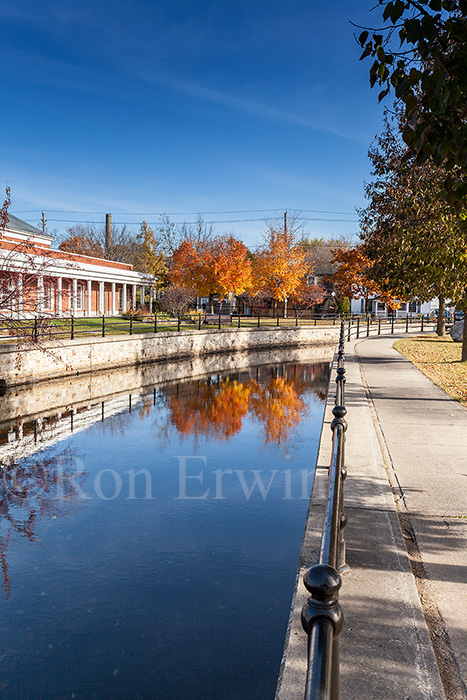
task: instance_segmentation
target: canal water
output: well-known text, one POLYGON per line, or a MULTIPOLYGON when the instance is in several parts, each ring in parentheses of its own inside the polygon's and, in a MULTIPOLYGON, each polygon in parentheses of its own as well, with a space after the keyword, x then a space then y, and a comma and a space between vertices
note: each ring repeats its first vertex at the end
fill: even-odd
POLYGON ((320 433, 329 371, 328 362, 250 367, 235 373, 218 372, 198 379, 167 383, 88 402, 3 423, 0 428, 0 579, 0 693, 3 700, 33 699, 50 700, 230 700, 273 700, 278 675, 320 433))

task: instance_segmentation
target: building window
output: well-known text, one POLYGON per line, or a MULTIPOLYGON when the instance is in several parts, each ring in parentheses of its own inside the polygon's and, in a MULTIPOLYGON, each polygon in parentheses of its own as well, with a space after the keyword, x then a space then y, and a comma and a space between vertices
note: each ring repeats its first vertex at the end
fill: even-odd
POLYGON ((409 305, 408 309, 409 313, 417 313, 418 309, 417 306, 417 302, 412 301, 412 302, 409 303, 409 305))
POLYGON ((362 297, 361 302, 361 306, 360 304, 361 308, 360 313, 362 313, 362 315, 365 311, 365 301, 362 297))
POLYGON ((77 288, 76 310, 80 311, 84 310, 84 285, 78 283, 77 288))
POLYGON ((400 311, 406 311, 407 305, 406 303, 401 303, 400 307, 400 311))
POLYGON ((377 305, 377 311, 384 311, 385 309, 385 303, 381 302, 378 302, 377 305))
POLYGON ((44 286, 44 310, 52 310, 53 306, 52 304, 53 296, 53 288, 52 284, 47 284, 45 285, 44 286))

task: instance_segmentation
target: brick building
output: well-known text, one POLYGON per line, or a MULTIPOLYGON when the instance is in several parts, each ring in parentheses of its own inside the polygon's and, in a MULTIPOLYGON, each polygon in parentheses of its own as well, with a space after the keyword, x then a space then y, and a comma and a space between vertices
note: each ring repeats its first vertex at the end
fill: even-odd
POLYGON ((120 315, 143 301, 152 312, 154 278, 147 274, 135 271, 129 264, 51 249, 52 238, 37 228, 8 213, 9 222, 0 234, 0 275, 1 289, 0 304, 2 312, 17 318, 46 315, 63 316, 75 316, 120 315))

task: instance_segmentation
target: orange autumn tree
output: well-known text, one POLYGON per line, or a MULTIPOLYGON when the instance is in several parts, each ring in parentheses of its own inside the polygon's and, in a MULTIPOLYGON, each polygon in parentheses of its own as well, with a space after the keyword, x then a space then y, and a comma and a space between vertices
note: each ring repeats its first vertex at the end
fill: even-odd
POLYGON ((250 287, 252 279, 251 264, 246 246, 232 236, 225 235, 199 241, 187 240, 183 241, 173 254, 169 277, 170 284, 192 288, 198 296, 209 296, 210 311, 213 312, 214 295, 240 294, 250 287))
POLYGON ((274 314, 277 308, 277 301, 286 302, 289 297, 294 295, 301 286, 309 270, 309 265, 304 248, 298 240, 297 233, 293 228, 269 226, 264 235, 263 244, 255 254, 253 260, 253 290, 258 293, 267 293, 273 300, 274 314))
POLYGON ((390 289, 385 289, 374 280, 371 275, 374 264, 363 252, 361 244, 350 248, 337 248, 332 251, 333 255, 332 263, 337 263, 338 267, 331 277, 332 281, 341 295, 351 298, 365 300, 365 313, 368 313, 368 305, 370 297, 377 297, 387 304, 392 309, 397 309, 400 305, 390 289))
POLYGON ((86 226, 78 225, 73 228, 69 228, 67 237, 59 244, 59 250, 70 252, 82 255, 86 255, 98 258, 105 258, 103 247, 98 240, 94 229, 86 226))

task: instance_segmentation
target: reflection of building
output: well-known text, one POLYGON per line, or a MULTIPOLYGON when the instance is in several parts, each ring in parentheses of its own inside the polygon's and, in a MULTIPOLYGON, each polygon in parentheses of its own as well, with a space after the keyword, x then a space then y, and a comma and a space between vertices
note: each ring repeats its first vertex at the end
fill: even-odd
POLYGON ((33 226, 10 214, 9 221, 0 238, 0 274, 3 279, 2 295, 4 302, 3 312, 8 311, 14 317, 41 315, 73 315, 78 316, 119 315, 136 304, 138 289, 140 298, 145 298, 145 293, 148 288, 152 304, 152 276, 134 271, 132 265, 110 260, 51 249, 52 238, 33 226))
POLYGON ((109 400, 66 409, 53 414, 27 417, 13 421, 0 428, 0 465, 9 465, 68 438, 73 434, 87 429, 95 424, 113 416, 131 411, 131 407, 141 400, 142 394, 141 390, 130 395, 126 394, 118 396, 109 400))

